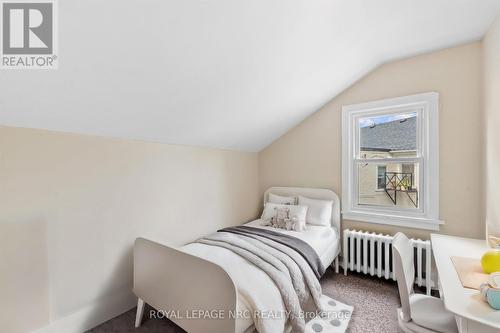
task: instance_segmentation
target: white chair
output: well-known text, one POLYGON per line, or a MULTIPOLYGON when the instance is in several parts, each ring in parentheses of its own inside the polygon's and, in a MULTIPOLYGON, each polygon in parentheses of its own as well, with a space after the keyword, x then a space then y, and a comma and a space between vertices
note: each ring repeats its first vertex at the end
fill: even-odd
POLYGON ((414 251, 409 239, 402 233, 397 233, 394 237, 392 245, 393 250, 394 270, 398 286, 402 307, 397 310, 398 320, 400 328, 407 333, 419 333, 440 332, 447 333, 458 332, 456 322, 453 314, 447 311, 442 300, 438 298, 422 294, 414 294, 413 287, 415 275, 414 262, 414 251))

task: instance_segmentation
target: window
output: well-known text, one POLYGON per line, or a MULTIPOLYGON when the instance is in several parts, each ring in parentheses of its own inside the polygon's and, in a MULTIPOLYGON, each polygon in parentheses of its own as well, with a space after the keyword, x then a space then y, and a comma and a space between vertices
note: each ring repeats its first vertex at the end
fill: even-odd
POLYGON ((384 190, 386 186, 386 172, 387 168, 386 165, 381 165, 377 166, 377 190, 384 190))
POLYGON ((343 216, 347 219, 435 230, 439 230, 439 222, 438 151, 438 93, 426 93, 416 95, 347 106, 343 106, 343 159, 342 163, 343 193, 343 216))

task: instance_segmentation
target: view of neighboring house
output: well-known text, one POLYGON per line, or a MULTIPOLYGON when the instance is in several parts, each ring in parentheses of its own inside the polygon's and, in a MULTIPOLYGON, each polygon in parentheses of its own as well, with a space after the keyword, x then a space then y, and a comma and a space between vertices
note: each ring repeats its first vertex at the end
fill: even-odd
POLYGON ((414 163, 390 163, 377 161, 377 159, 416 157, 417 147, 417 116, 413 113, 394 120, 386 116, 363 119, 360 124, 360 159, 374 159, 374 162, 367 162, 359 164, 359 204, 373 205, 394 206, 409 208, 418 208, 418 198, 419 192, 418 165, 414 163))

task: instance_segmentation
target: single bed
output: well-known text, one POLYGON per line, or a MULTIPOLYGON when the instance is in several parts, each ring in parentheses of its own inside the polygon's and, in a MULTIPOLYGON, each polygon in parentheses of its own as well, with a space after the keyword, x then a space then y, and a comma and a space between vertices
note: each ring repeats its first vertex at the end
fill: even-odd
MULTIPOLYGON (((136 322, 136 326, 140 325, 145 302, 157 309, 169 313, 168 317, 185 330, 192 333, 203 332, 213 333, 230 332, 250 332, 255 330, 279 332, 290 330, 286 322, 274 321, 270 327, 268 320, 263 328, 263 323, 258 319, 247 316, 236 316, 228 314, 245 313, 254 309, 265 311, 283 310, 283 303, 276 287, 265 273, 249 263, 241 257, 232 254, 227 250, 198 243, 191 243, 177 249, 147 240, 138 238, 134 247, 134 292, 139 298, 136 322), (193 311, 204 316, 210 318, 193 318, 193 311), (217 320, 213 320, 215 309, 221 314, 217 320)), ((340 249, 340 202, 338 197, 332 190, 324 189, 287 187, 272 187, 264 194, 264 204, 268 199, 269 193, 285 196, 296 196, 300 195, 310 198, 334 201, 330 226, 320 226, 308 225, 305 231, 298 232, 263 226, 260 219, 244 224, 250 227, 270 230, 298 238, 306 243, 315 251, 325 268, 333 264, 338 273, 338 256, 340 249)))

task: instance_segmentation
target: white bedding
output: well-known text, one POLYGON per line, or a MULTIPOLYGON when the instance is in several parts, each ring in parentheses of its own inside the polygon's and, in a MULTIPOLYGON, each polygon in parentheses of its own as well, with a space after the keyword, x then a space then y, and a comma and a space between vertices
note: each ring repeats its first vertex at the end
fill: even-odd
MULTIPOLYGON (((227 249, 196 243, 191 243, 179 249, 197 256, 221 266, 228 274, 235 284, 237 291, 237 309, 250 312, 281 311, 286 312, 279 290, 269 276, 261 270, 227 249)), ((306 230, 302 232, 290 231, 260 225, 261 220, 255 220, 244 225, 285 233, 298 238, 308 243, 318 254, 325 268, 331 264, 338 252, 339 244, 339 239, 337 231, 331 227, 307 225, 306 230)), ((245 332, 253 323, 260 333, 269 333, 284 332, 288 330, 286 318, 262 319, 258 318, 254 321, 250 316, 236 319, 236 332, 245 332)))
POLYGON ((268 226, 262 226, 261 224, 262 220, 258 219, 243 225, 247 226, 256 227, 282 233, 301 239, 310 245, 316 252, 320 258, 326 269, 332 262, 336 253, 330 253, 335 251, 334 249, 338 248, 338 242, 339 240, 338 233, 334 228, 307 224, 305 231, 300 232, 275 228, 268 226))

